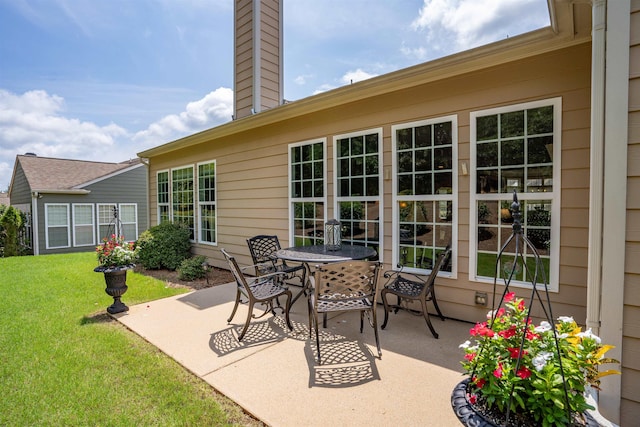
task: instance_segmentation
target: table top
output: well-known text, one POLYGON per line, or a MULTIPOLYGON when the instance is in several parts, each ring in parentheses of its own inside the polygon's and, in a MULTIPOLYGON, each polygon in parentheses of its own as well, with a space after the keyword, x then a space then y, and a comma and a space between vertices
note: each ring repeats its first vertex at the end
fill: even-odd
POLYGON ((376 255, 376 251, 369 247, 358 245, 342 244, 339 250, 330 250, 324 245, 299 246, 281 249, 276 252, 276 257, 287 260, 309 263, 317 262, 323 263, 365 259, 376 255))

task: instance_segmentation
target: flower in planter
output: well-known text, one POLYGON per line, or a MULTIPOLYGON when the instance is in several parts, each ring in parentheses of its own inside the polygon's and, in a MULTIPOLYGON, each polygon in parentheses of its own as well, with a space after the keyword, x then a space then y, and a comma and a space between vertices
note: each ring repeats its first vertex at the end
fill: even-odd
POLYGON ((488 313, 486 322, 476 324, 470 331, 472 340, 459 345, 466 352, 462 364, 469 377, 468 399, 478 410, 501 422, 508 410, 511 420, 520 425, 567 425, 574 421, 568 419, 567 401, 572 417, 592 408, 586 401, 585 392, 589 386, 598 389, 601 376, 620 373, 614 370, 599 372, 597 367, 604 363, 617 363, 615 359, 605 358, 604 354, 613 347, 601 343, 600 339, 589 330, 583 332, 571 317, 560 317, 555 327, 543 320, 537 327, 532 323, 523 299, 515 298, 515 293, 507 293, 504 299, 505 307, 488 313), (561 365, 557 357, 560 353, 561 365))
POLYGON ((138 255, 138 250, 135 245, 135 242, 125 242, 124 236, 116 236, 114 233, 109 239, 103 238, 103 243, 96 247, 96 252, 99 264, 99 268, 103 268, 126 267, 131 266, 136 262, 138 255))

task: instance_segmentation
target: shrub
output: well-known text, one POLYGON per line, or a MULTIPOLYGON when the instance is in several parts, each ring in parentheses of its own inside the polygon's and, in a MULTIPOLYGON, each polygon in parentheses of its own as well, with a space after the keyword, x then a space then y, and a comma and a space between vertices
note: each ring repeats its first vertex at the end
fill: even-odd
POLYGON ((164 222, 159 225, 152 227, 141 234, 138 241, 139 253, 139 262, 145 269, 158 269, 165 268, 171 270, 176 270, 182 261, 190 257, 190 230, 186 226, 169 222, 164 222))
POLYGON ((178 269, 179 274, 178 278, 182 280, 191 281, 205 277, 206 273, 203 263, 206 261, 206 257, 202 255, 198 255, 193 257, 183 260, 178 269))
POLYGON ((22 218, 20 212, 12 206, 8 206, 4 211, 0 217, 0 223, 4 231, 4 248, 3 255, 7 257, 12 256, 17 256, 19 248, 18 239, 18 234, 22 224, 22 218))

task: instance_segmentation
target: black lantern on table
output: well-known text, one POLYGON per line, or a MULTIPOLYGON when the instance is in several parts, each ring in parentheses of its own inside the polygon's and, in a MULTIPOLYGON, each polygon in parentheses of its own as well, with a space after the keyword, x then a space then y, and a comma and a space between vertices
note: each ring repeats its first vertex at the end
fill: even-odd
POLYGON ((331 219, 325 223, 325 231, 324 235, 325 243, 327 250, 334 251, 341 249, 341 226, 340 222, 335 219, 331 219))

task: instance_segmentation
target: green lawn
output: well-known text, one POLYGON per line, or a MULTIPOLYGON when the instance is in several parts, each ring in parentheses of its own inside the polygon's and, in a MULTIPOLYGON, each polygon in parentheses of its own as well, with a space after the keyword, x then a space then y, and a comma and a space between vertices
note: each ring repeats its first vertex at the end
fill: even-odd
MULTIPOLYGON (((0 426, 124 426, 143 425, 166 426, 259 425, 234 404, 151 345, 109 317, 105 309, 114 301, 106 294, 103 275, 92 271, 97 264, 94 253, 0 258, 0 391, 0 426)), ((161 281, 129 271, 127 283, 130 288, 122 300, 130 305, 182 293, 184 289, 167 288, 161 281)))

